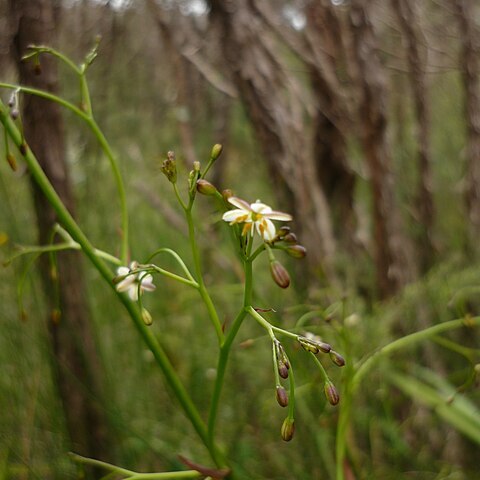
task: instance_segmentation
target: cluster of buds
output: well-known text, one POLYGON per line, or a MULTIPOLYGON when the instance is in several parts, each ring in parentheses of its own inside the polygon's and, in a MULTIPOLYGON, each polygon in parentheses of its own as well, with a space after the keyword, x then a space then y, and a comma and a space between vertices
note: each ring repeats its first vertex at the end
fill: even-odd
POLYGON ((282 226, 277 232, 275 237, 271 243, 277 244, 279 243, 284 250, 291 256, 295 258, 304 258, 307 252, 305 247, 299 243, 296 235, 289 226, 282 226))
MULTIPOLYGON (((320 338, 308 332, 303 336, 298 336, 297 339, 304 350, 315 355, 319 353, 328 354, 330 359, 336 366, 341 367, 345 366, 345 359, 339 353, 332 349, 331 345, 322 341, 320 338)), ((328 402, 332 405, 337 405, 340 400, 339 394, 336 388, 324 371, 322 366, 322 372, 324 375, 324 392, 328 402)))
POLYGON ((288 379, 288 372, 290 368, 290 364, 288 358, 284 349, 281 343, 277 340, 274 341, 274 346, 277 368, 279 375, 284 379, 288 379))

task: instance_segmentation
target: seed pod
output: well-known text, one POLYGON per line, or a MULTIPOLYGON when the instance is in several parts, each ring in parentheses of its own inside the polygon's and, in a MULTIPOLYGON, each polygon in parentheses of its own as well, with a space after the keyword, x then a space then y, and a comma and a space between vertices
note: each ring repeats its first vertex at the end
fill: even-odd
POLYGON ((198 181, 197 179, 196 185, 197 191, 201 194, 209 196, 214 195, 216 194, 217 190, 214 185, 209 182, 208 181, 203 179, 199 179, 198 181))
POLYGON ((331 359, 333 363, 340 367, 343 367, 345 364, 345 360, 340 354, 333 350, 330 350, 329 354, 331 359))
POLYGON ((305 257, 307 253, 306 248, 301 245, 297 244, 296 245, 292 245, 286 248, 286 252, 291 256, 295 258, 303 258, 305 257))
POLYGON ((288 396, 286 391, 285 388, 280 385, 276 387, 276 399, 278 403, 281 407, 286 407, 288 404, 288 396))
POLYGON ((325 395, 329 403, 334 406, 338 404, 340 400, 340 397, 338 392, 336 388, 332 382, 331 381, 327 381, 324 385, 324 389, 325 395))
POLYGON ((270 271, 273 279, 278 286, 282 288, 287 288, 290 284, 290 278, 288 273, 281 263, 274 259, 270 264, 270 271))
POLYGON ((223 150, 223 146, 220 144, 215 144, 212 149, 211 154, 211 159, 214 161, 218 159, 218 158, 221 154, 223 150))
POLYGON ((292 439, 294 435, 295 429, 294 419, 290 419, 288 416, 284 421, 281 428, 281 435, 283 440, 287 442, 291 440, 292 439))

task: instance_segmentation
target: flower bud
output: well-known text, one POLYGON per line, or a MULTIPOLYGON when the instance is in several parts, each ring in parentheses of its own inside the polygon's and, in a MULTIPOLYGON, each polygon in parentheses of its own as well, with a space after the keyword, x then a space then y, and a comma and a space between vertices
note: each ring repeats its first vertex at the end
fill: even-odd
POLYGON ((200 170, 201 166, 199 161, 194 161, 193 164, 193 168, 195 172, 200 172, 200 170))
POLYGON ((37 63, 34 64, 34 71, 35 75, 41 75, 42 71, 42 69, 41 64, 37 62, 37 63))
POLYGON ((304 337, 299 336, 297 339, 303 349, 314 354, 315 354, 319 353, 319 349, 317 345, 315 343, 304 337))
POLYGON ((338 392, 336 388, 332 382, 330 381, 326 381, 324 385, 324 389, 325 395, 329 403, 334 406, 338 404, 340 400, 340 397, 338 392))
POLYGON ((226 202, 229 198, 233 196, 233 194, 232 190, 228 189, 226 189, 222 191, 222 196, 226 202))
POLYGON ((146 308, 142 308, 141 314, 142 316, 143 322, 144 320, 145 325, 149 326, 152 325, 153 320, 152 317, 150 313, 146 308))
POLYGON ((289 232, 290 234, 291 228, 288 226, 281 226, 277 231, 277 236, 278 238, 282 238, 288 234, 289 232))
POLYGON ((305 247, 301 246, 303 245, 295 244, 297 245, 292 245, 286 248, 286 252, 291 256, 295 258, 303 258, 305 257, 307 252, 305 247))
POLYGON ((14 155, 10 153, 7 153, 6 158, 9 165, 13 172, 17 170, 17 163, 14 155))
POLYGON ((176 183, 177 179, 177 173, 175 155, 173 151, 169 151, 167 154, 167 159, 163 161, 161 169, 163 173, 172 184, 176 183))
POLYGON ((215 144, 212 149, 211 153, 211 157, 212 161, 214 161, 218 159, 218 158, 221 154, 223 150, 223 146, 220 144, 215 144))
POLYGON ((288 378, 288 369, 287 365, 283 362, 279 361, 277 366, 278 368, 278 372, 281 378, 286 379, 288 378))
POLYGON ((20 154, 21 153, 24 157, 27 154, 28 148, 27 144, 24 141, 19 147, 20 154))
POLYGON ((61 317, 61 313, 59 309, 55 308, 51 311, 51 320, 53 324, 58 325, 60 322, 61 317))
POLYGON ((283 240, 287 243, 294 245, 298 243, 297 237, 294 233, 290 232, 284 236, 283 240))
POLYGON ((287 442, 291 440, 293 438, 295 429, 294 419, 287 417, 284 421, 281 428, 281 435, 283 440, 287 442))
POLYGON ((288 273, 281 263, 274 259, 270 264, 270 271, 273 279, 278 286, 282 288, 287 288, 290 284, 290 278, 288 273))
POLYGON ((13 120, 15 120, 19 117, 20 113, 18 109, 19 108, 12 108, 10 112, 10 115, 13 120))
POLYGON ((214 185, 209 182, 208 181, 203 179, 199 179, 198 181, 197 179, 196 185, 197 191, 201 194, 209 196, 214 195, 216 194, 217 190, 214 185))
POLYGON ((340 367, 343 367, 345 364, 345 360, 340 354, 333 350, 330 350, 329 354, 331 359, 333 363, 340 367))
POLYGON ((278 403, 281 407, 286 407, 288 404, 288 396, 286 391, 284 387, 283 387, 279 385, 276 388, 276 399, 278 403))

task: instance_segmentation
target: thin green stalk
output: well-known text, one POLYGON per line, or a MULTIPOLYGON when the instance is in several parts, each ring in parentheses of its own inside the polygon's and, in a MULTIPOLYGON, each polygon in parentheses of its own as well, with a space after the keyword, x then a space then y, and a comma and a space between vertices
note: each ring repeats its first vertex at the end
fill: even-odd
MULTIPOLYGON (((346 452, 346 432, 349 424, 351 408, 354 397, 365 376, 376 366, 380 364, 381 358, 400 350, 414 345, 426 339, 437 336, 438 334, 465 326, 471 327, 480 325, 480 316, 467 319, 463 318, 440 323, 398 339, 376 350, 365 359, 360 361, 358 367, 351 372, 351 376, 345 383, 345 389, 343 395, 337 427, 336 444, 336 480, 344 480, 345 478, 343 466, 346 452)), ((348 369, 349 363, 346 364, 348 369)))
MULTIPOLYGON (((201 418, 199 413, 176 373, 165 352, 150 330, 144 323, 140 312, 135 304, 129 300, 127 296, 117 292, 112 281, 113 274, 102 259, 98 257, 93 247, 64 205, 29 148, 26 147, 24 157, 32 176, 55 211, 61 223, 73 239, 81 246, 84 253, 118 297, 130 315, 137 329, 152 352, 168 383, 179 402, 183 410, 215 462, 219 466, 224 466, 223 458, 208 440, 206 425, 201 418)), ((4 104, 0 100, 0 121, 4 126, 13 142, 20 148, 23 144, 23 138, 11 119, 4 104)))
POLYGON ((196 283, 195 280, 187 267, 179 255, 173 250, 169 248, 160 248, 151 254, 146 263, 150 263, 153 259, 156 256, 161 253, 167 253, 173 257, 177 262, 180 266, 186 275, 189 280, 196 283))
POLYGON ((41 97, 54 102, 68 109, 85 121, 100 144, 110 163, 119 195, 121 211, 122 225, 121 259, 125 266, 128 262, 128 214, 126 200, 125 190, 117 161, 114 156, 110 146, 91 114, 85 112, 71 103, 55 95, 38 89, 5 83, 0 83, 0 87, 11 89, 17 89, 22 92, 41 97))
MULTIPOLYGON (((252 271, 252 262, 247 259, 244 263, 245 280, 244 289, 244 298, 242 307, 227 333, 221 346, 217 366, 217 373, 210 408, 208 420, 208 430, 209 442, 213 445, 219 403, 224 382, 225 372, 233 342, 248 312, 247 309, 252 303, 253 278, 252 271)), ((251 240, 248 247, 250 252, 252 247, 253 241, 251 240)))
POLYGON ((223 343, 224 335, 221 323, 212 300, 206 288, 203 278, 201 263, 198 247, 195 235, 195 228, 192 214, 191 205, 185 211, 188 226, 189 236, 196 274, 198 285, 198 290, 206 307, 211 320, 216 332, 220 346, 223 343))

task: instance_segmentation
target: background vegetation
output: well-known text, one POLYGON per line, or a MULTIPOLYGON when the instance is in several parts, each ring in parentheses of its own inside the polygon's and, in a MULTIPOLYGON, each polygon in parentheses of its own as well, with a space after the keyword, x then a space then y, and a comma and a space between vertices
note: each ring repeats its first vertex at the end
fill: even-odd
MULTIPOLYGON (((132 258, 144 259, 159 246, 174 248, 191 262, 185 226, 160 166, 168 150, 175 150, 184 179, 193 160, 207 161, 213 143, 224 143, 224 153, 213 171, 213 183, 253 202, 256 198, 295 214, 294 228, 310 253, 303 263, 285 261, 293 280, 289 291, 280 291, 270 278, 267 259, 256 266, 255 298, 259 306, 276 309, 268 318, 287 329, 301 324, 338 347, 351 365, 393 339, 447 320, 475 317, 479 310, 478 221, 478 141, 479 62, 468 58, 468 46, 479 56, 480 10, 474 1, 320 2, 276 0, 271 2, 125 1, 68 0, 39 3, 55 9, 55 45, 79 64, 101 34, 99 56, 88 73, 95 115, 120 160, 128 194, 132 258), (366 71, 362 61, 362 45, 371 45, 374 52, 366 71), (381 147, 381 165, 369 156, 369 142, 381 147), (355 17, 365 12, 367 33, 355 29, 355 17), (323 212, 317 208, 313 189, 327 200, 323 212), (433 209, 425 213, 423 193, 431 196, 433 209), (410 34, 401 19, 413 11, 408 24, 416 29, 410 34), (385 220, 384 236, 375 235, 385 220), (427 162, 420 160, 426 142, 427 162), (380 141, 374 134, 385 125, 380 141)), ((467 327, 384 357, 363 381, 353 402, 344 470, 347 479, 480 479, 478 452, 480 441, 478 373, 478 330, 467 327)), ((80 473, 65 453, 76 448, 59 394, 48 327, 50 310, 39 274, 27 256, 0 270, 0 478, 77 478, 80 473), (17 302, 23 288, 23 307, 17 302)), ((316 372, 301 350, 289 346, 300 386, 295 439, 287 444, 279 436, 283 412, 275 405, 269 340, 254 322, 245 322, 230 361, 219 419, 220 442, 229 450, 238 478, 305 479, 334 478, 338 409, 327 404, 316 372)), ((177 453, 208 465, 208 458, 163 382, 152 358, 123 311, 92 269, 85 267, 86 305, 101 366, 103 393, 99 398, 83 380, 72 378, 107 419, 108 461, 140 471, 182 469, 177 453)), ((154 319, 152 327, 201 411, 207 410, 216 366, 215 331, 206 329, 206 316, 193 292, 165 279, 157 279, 157 292, 144 300, 154 319)), ((120 219, 116 194, 105 157, 88 130, 74 117, 65 113, 66 159, 73 187, 78 220, 100 249, 118 244, 120 219)), ((242 295, 237 262, 230 252, 227 233, 214 206, 201 197, 196 208, 207 281, 227 325, 235 314, 242 295)), ((15 174, 4 161, 0 166, 0 238, 3 258, 9 258, 16 245, 38 244, 37 221, 27 172, 21 162, 15 174)), ((0 0, 0 81, 16 81, 18 74, 13 47, 17 26, 11 3, 0 0)), ((78 101, 78 87, 70 72, 59 64, 59 83, 62 96, 78 101)), ((341 370, 331 373, 340 392, 344 381, 341 370)))

